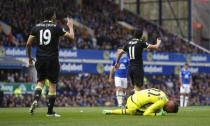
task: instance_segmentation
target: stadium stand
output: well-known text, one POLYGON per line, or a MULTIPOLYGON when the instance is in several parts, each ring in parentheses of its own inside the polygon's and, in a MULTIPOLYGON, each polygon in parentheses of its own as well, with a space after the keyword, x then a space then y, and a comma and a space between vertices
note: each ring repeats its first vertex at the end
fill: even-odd
POLYGON ((68 47, 83 49, 115 49, 118 47, 123 45, 131 36, 131 31, 120 26, 117 22, 119 21, 123 21, 135 27, 139 27, 145 30, 145 37, 149 42, 153 42, 157 36, 161 36, 164 42, 163 46, 160 51, 180 52, 185 53, 195 53, 202 52, 201 50, 190 44, 177 36, 170 33, 166 30, 161 29, 156 26, 133 14, 125 10, 121 12, 117 5, 107 0, 102 1, 98 0, 93 1, 89 0, 84 0, 83 4, 76 4, 76 0, 69 3, 65 0, 60 1, 60 0, 51 1, 31 0, 27 1, 16 0, 18 1, 7 0, 3 0, 0 2, 1 8, 0 16, 1 14, 0 20, 4 22, 12 27, 12 33, 16 39, 15 41, 3 33, 0 34, 0 45, 7 46, 25 46, 26 40, 32 26, 40 21, 41 21, 42 11, 45 6, 48 5, 56 6, 59 14, 58 18, 63 19, 66 15, 70 15, 74 20, 79 22, 88 27, 94 31, 94 35, 85 34, 84 30, 78 29, 76 31, 76 37, 75 44, 70 44, 62 38, 60 47, 70 48, 68 47))

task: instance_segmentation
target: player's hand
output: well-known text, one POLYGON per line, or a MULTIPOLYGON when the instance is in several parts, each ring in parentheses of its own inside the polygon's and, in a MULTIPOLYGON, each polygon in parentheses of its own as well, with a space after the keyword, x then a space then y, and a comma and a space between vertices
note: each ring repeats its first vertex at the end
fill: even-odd
POLYGON ((165 116, 166 114, 166 112, 165 111, 161 109, 161 111, 157 113, 156 112, 156 116, 165 116))
POLYGON ((114 67, 115 67, 116 70, 119 69, 120 64, 118 63, 116 63, 114 67))
POLYGON ((67 20, 67 26, 69 27, 73 27, 73 20, 68 17, 67 20))
POLYGON ((161 44, 161 39, 159 38, 157 38, 157 44, 161 44))
POLYGON ((28 63, 29 63, 29 67, 32 67, 33 65, 34 58, 33 60, 33 58, 29 58, 28 63))

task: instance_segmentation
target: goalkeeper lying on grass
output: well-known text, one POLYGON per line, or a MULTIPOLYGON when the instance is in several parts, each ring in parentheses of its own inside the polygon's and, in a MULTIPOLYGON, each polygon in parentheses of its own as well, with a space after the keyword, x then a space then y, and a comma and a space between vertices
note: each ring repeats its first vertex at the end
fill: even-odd
POLYGON ((139 91, 136 91, 135 94, 134 94, 129 97, 128 96, 126 107, 121 109, 109 110, 103 110, 103 113, 109 115, 135 115, 154 116, 161 116, 166 114, 167 113, 177 113, 178 111, 178 106, 175 101, 169 100, 164 92, 158 89, 152 88, 150 89, 143 90, 139 91))

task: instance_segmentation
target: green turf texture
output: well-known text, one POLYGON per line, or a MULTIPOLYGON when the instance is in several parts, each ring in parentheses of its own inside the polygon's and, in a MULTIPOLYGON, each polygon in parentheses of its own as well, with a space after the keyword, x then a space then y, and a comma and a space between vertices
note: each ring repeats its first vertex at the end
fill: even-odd
POLYGON ((92 107, 67 107, 63 108, 55 108, 56 112, 63 116, 59 118, 51 117, 46 117, 46 112, 47 108, 38 108, 32 117, 28 112, 28 108, 0 108, 0 126, 210 126, 210 107, 193 107, 181 108, 178 114, 168 114, 167 116, 155 117, 150 117, 122 115, 103 115, 102 112, 103 109, 110 109, 112 108, 92 107))

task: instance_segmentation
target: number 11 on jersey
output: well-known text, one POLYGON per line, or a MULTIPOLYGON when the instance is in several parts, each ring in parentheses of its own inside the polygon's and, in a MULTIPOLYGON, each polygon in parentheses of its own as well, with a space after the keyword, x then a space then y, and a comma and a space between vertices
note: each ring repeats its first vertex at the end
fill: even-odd
POLYGON ((135 46, 130 46, 129 49, 129 55, 130 59, 135 59, 135 46))

